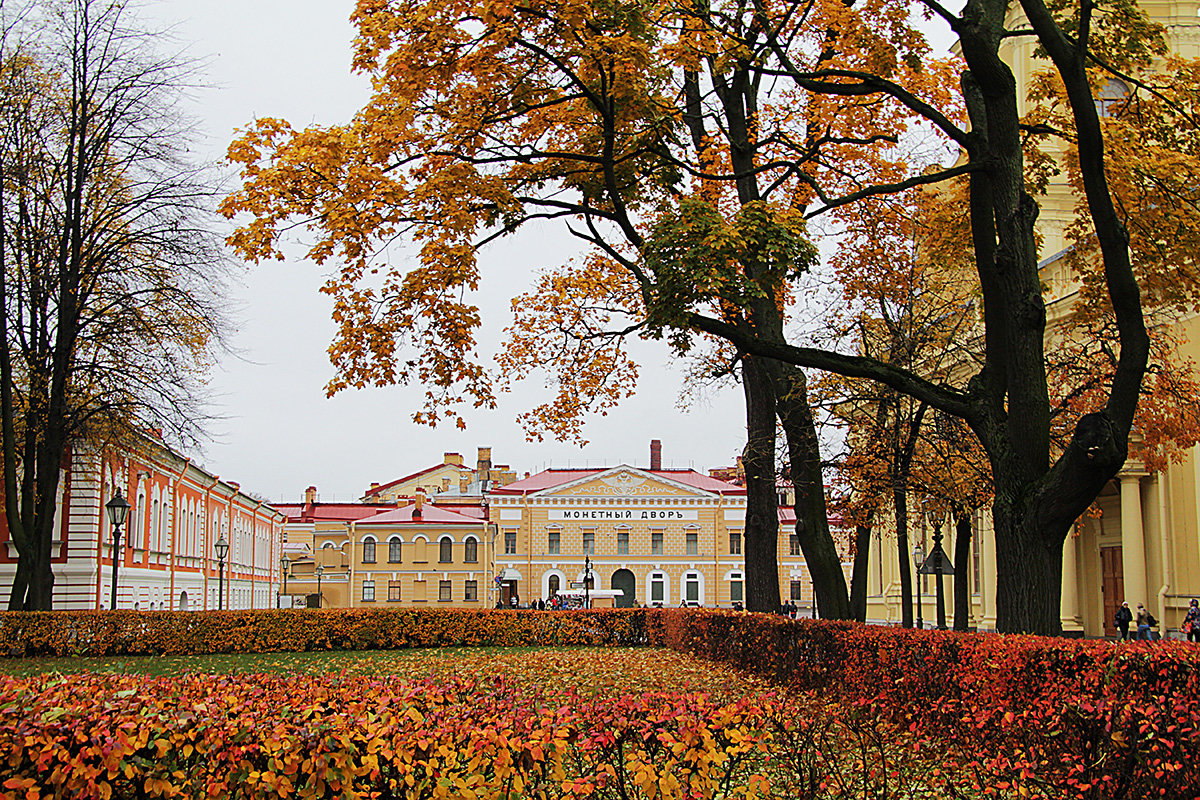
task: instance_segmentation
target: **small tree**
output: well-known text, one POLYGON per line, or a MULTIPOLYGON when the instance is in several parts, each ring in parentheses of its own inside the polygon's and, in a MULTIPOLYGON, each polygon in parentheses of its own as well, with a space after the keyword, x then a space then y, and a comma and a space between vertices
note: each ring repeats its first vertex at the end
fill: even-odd
POLYGON ((50 609, 53 603, 51 547, 60 473, 75 439, 111 440, 138 428, 155 427, 182 438, 196 435, 198 376, 218 340, 222 319, 217 299, 225 263, 211 225, 213 194, 200 169, 186 162, 187 128, 175 113, 186 65, 154 55, 154 38, 138 30, 121 4, 72 0, 36 6, 4 35, 0 57, 0 293, 4 334, 0 338, 0 380, 5 520, 20 558, 8 606, 12 609, 50 609))

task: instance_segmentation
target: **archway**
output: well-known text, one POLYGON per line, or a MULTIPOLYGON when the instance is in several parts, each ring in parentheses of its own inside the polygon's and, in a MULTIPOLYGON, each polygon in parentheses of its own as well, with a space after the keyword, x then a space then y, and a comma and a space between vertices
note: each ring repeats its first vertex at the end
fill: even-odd
POLYGON ((180 592, 179 605, 179 611, 188 611, 188 596, 186 590, 180 592))
POLYGON ((636 579, 633 573, 627 569, 618 569, 611 577, 610 587, 614 590, 623 590, 624 594, 615 598, 615 605, 619 608, 629 608, 634 607, 636 600, 636 579))

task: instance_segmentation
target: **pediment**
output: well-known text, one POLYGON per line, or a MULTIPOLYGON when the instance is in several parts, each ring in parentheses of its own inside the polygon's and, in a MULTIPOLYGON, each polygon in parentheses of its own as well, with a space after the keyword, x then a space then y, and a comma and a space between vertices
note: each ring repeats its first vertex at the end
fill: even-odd
POLYGON ((542 497, 570 496, 609 497, 711 497, 712 493, 628 466, 621 466, 550 488, 536 495, 542 497))

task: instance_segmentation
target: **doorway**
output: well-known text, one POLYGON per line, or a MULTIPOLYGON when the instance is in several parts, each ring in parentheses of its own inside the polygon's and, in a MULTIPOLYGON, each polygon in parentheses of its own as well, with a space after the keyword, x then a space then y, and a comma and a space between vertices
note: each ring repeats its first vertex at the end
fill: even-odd
POLYGON ((1111 637, 1119 636, 1119 631, 1115 628, 1114 618, 1116 610, 1124 599, 1122 556, 1122 546, 1100 547, 1101 578, 1102 582, 1101 587, 1103 598, 1103 621, 1105 635, 1111 637))
POLYGON ((636 579, 633 573, 627 569, 619 569, 611 576, 610 587, 614 590, 623 590, 623 595, 615 597, 615 604, 617 608, 633 608, 636 603, 636 579))

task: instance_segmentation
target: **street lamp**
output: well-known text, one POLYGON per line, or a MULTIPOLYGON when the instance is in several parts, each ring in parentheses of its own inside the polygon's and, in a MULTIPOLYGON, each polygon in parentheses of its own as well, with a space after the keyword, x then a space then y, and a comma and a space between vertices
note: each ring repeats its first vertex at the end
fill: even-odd
POLYGON ((585 553, 584 587, 585 589, 585 609, 590 609, 590 601, 591 567, 590 556, 585 553))
POLYGON ((934 547, 931 555, 934 562, 932 571, 935 577, 937 626, 938 630, 946 630, 945 613, 943 593, 943 582, 942 577, 945 572, 943 560, 945 556, 941 545, 943 536, 942 531, 942 526, 946 519, 946 512, 943 508, 935 513, 932 520, 934 527, 933 539, 934 547))
POLYGON ((218 610, 223 610, 223 574, 224 562, 230 546, 222 533, 215 545, 215 550, 219 561, 218 600, 218 610))
POLYGON ((321 594, 321 581, 324 570, 323 566, 319 565, 315 567, 315 572, 317 579, 317 596, 318 608, 321 608, 322 599, 321 594))
POLYGON ((112 563, 112 576, 111 609, 116 611, 117 603, 117 582, 119 555, 119 548, 120 528, 124 524, 131 505, 123 498, 120 488, 116 488, 115 494, 105 506, 109 520, 113 528, 112 563))
POLYGON ((287 593, 287 585, 288 569, 291 562, 285 552, 280 559, 282 582, 282 587, 279 598, 279 606, 282 607, 282 596, 287 593))
POLYGON ((919 542, 913 546, 913 558, 916 569, 914 574, 914 578, 916 585, 916 628, 919 630, 923 628, 921 586, 921 569, 924 563, 925 558, 923 548, 919 542))

